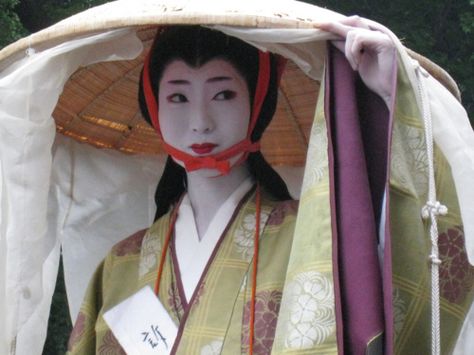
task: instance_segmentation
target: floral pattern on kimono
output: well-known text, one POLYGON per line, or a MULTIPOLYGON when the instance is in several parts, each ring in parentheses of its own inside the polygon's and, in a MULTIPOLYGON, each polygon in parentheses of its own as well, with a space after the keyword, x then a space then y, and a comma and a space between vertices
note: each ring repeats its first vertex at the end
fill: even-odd
MULTIPOLYGON (((256 294, 255 307, 254 342, 253 354, 260 355, 270 354, 272 347, 275 334, 279 310, 281 302, 282 292, 268 290, 256 294)), ((242 339, 243 349, 247 354, 249 349, 250 319, 250 300, 246 305, 244 309, 242 332, 242 339)))
MULTIPOLYGON (((255 191, 246 195, 217 244, 192 297, 186 301, 177 263, 173 240, 170 244, 171 252, 167 252, 160 284, 159 298, 175 323, 179 326, 177 339, 172 354, 203 354, 248 353, 249 307, 252 284, 251 280, 253 251, 253 237, 248 242, 238 244, 248 235, 252 236, 256 221, 255 191)), ((118 354, 123 351, 102 317, 104 313, 145 286, 153 287, 157 277, 157 266, 161 253, 161 247, 169 226, 170 212, 147 230, 133 235, 115 246, 98 269, 90 285, 71 337, 69 354, 89 354, 91 349, 104 354, 118 354)), ((297 202, 276 202, 262 192, 261 217, 255 322, 255 354, 271 354, 273 342, 294 228, 297 202)))
POLYGON ((474 281, 474 267, 469 262, 465 248, 463 230, 459 227, 451 228, 440 234, 438 242, 440 255, 442 262, 440 265, 440 290, 442 296, 452 303, 462 303, 472 288, 474 281))

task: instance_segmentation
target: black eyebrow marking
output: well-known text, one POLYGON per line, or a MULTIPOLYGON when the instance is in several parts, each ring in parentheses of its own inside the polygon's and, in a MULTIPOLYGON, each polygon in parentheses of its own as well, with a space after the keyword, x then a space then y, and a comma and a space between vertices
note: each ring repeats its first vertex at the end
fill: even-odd
POLYGON ((168 82, 169 84, 180 85, 189 85, 190 83, 189 81, 185 80, 178 79, 176 80, 169 80, 168 82))
MULTIPOLYGON (((207 83, 219 82, 224 81, 229 81, 233 80, 233 78, 228 76, 215 76, 217 77, 212 77, 206 80, 207 83)), ((168 82, 169 84, 178 85, 189 85, 190 83, 190 81, 182 79, 175 79, 173 80, 169 80, 168 82)))
POLYGON ((207 80, 206 81, 206 82, 211 83, 213 82, 228 81, 232 80, 232 78, 227 76, 216 76, 218 77, 213 77, 207 80))

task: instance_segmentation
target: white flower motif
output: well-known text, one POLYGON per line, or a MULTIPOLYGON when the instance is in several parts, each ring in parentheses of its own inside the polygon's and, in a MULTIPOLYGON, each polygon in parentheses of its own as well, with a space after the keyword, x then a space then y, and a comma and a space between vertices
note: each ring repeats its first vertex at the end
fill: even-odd
POLYGON ((397 337, 400 333, 403 327, 405 320, 407 311, 405 302, 401 297, 398 289, 394 289, 393 292, 393 310, 394 324, 395 336, 397 337))
POLYGON ((151 271, 156 269, 157 257, 158 254, 161 249, 161 241, 157 236, 152 233, 147 232, 144 238, 142 243, 140 259, 139 268, 139 278, 143 277, 146 274, 151 271))
POLYGON ((215 340, 208 344, 203 347, 202 348, 200 354, 201 355, 218 355, 221 353, 223 344, 223 340, 221 339, 217 340, 215 340))
POLYGON ((306 163, 305 172, 302 188, 302 194, 306 192, 317 184, 323 177, 327 171, 328 166, 327 161, 327 149, 328 141, 326 127, 324 120, 316 120, 314 123, 311 131, 306 163))
MULTIPOLYGON (((236 244, 236 248, 237 252, 241 254, 246 261, 250 261, 253 256, 254 241, 254 237, 256 222, 256 218, 255 213, 245 215, 242 222, 235 232, 234 235, 234 243, 236 244)), ((269 215, 267 212, 262 211, 260 215, 260 235, 263 231, 263 229, 268 219, 269 215)))
POLYGON ((324 342, 335 330, 334 297, 333 287, 330 280, 321 273, 313 271, 299 273, 288 286, 289 318, 287 324, 287 329, 285 343, 286 347, 292 349, 305 349, 324 342))
POLYGON ((393 131, 392 158, 392 166, 391 171, 392 177, 406 189, 419 197, 423 197, 427 193, 428 177, 428 171, 426 147, 426 142, 423 131, 421 129, 413 127, 400 123, 395 123, 393 131))

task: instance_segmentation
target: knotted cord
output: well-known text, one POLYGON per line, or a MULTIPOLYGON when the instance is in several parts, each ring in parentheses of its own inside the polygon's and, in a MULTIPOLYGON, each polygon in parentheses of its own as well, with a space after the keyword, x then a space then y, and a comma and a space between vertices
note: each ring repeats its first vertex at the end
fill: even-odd
POLYGON ((416 70, 415 69, 418 81, 418 89, 420 97, 424 124, 428 165, 428 200, 421 210, 421 216, 425 219, 430 219, 431 254, 430 253, 431 267, 431 311, 432 355, 440 355, 441 338, 440 321, 440 300, 439 277, 439 266, 442 262, 439 257, 438 238, 437 216, 442 215, 446 215, 448 211, 447 207, 441 204, 436 198, 436 192, 434 168, 434 155, 433 140, 432 121, 430 107, 424 82, 425 78, 429 75, 418 63, 416 70))

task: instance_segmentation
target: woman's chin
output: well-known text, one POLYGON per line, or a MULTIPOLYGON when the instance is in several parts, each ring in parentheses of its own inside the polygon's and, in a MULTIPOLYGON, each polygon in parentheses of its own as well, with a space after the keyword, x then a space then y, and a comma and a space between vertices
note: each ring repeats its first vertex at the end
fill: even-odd
POLYGON ((218 170, 209 168, 202 168, 191 172, 187 172, 188 177, 211 178, 216 178, 222 176, 222 175, 218 170))

